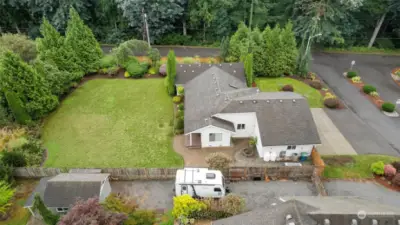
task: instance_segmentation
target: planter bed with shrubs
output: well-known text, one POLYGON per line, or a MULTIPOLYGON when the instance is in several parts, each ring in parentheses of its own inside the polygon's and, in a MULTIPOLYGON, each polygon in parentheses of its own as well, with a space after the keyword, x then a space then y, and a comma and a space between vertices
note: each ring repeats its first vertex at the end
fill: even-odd
POLYGON ((398 68, 396 68, 391 71, 391 76, 393 80, 394 80, 396 84, 400 86, 400 67, 398 68))
POLYGON ((398 191, 400 192, 400 161, 393 161, 395 162, 385 164, 383 161, 377 161, 373 163, 372 163, 370 168, 372 173, 374 174, 375 179, 377 183, 379 183, 384 186, 393 190, 398 191))
POLYGON ((372 103, 387 115, 393 117, 397 117, 398 115, 396 111, 395 110, 395 106, 394 104, 389 102, 385 102, 379 95, 376 88, 372 85, 366 84, 365 85, 358 73, 354 71, 350 71, 346 73, 345 72, 348 81, 354 86, 358 88, 362 94, 368 98, 372 103))

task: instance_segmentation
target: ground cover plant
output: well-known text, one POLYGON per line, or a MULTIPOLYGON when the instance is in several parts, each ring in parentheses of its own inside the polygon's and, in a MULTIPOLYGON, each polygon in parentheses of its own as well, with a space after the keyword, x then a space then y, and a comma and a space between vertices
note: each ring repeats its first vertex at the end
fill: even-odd
POLYGON ((172 132, 173 107, 172 101, 164 89, 162 79, 130 80, 106 80, 101 79, 89 81, 75 91, 63 101, 59 109, 48 118, 44 125, 42 138, 45 146, 48 150, 48 157, 44 166, 49 167, 174 167, 183 165, 182 158, 173 151, 171 138, 172 132))
POLYGON ((302 95, 307 99, 309 104, 311 108, 322 108, 323 106, 323 98, 319 91, 300 81, 294 79, 288 78, 260 78, 256 79, 257 86, 261 91, 266 92, 274 92, 281 91, 282 87, 285 85, 290 85, 294 88, 294 92, 298 93, 302 95))
POLYGON ((336 178, 340 179, 349 178, 373 178, 373 173, 371 172, 371 168, 372 164, 378 161, 382 161, 385 164, 389 164, 400 160, 400 158, 390 156, 378 155, 354 155, 350 156, 322 156, 323 159, 326 165, 323 175, 324 178, 336 178))

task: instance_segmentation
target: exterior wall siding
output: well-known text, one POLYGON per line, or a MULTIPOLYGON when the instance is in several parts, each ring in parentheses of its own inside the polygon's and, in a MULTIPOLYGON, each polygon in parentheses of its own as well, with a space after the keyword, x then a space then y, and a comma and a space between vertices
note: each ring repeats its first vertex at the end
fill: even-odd
MULTIPOLYGON (((227 147, 231 145, 231 132, 228 131, 223 129, 218 128, 214 126, 208 126, 206 127, 201 129, 201 142, 202 148, 211 147, 227 147), (222 135, 222 141, 210 142, 209 139, 209 134, 212 133, 221 133, 222 135)), ((198 131, 194 131, 193 133, 198 133, 198 131)))
POLYGON ((229 121, 233 123, 236 131, 235 132, 232 136, 232 137, 237 138, 251 137, 255 135, 255 128, 257 123, 256 114, 254 113, 221 113, 214 115, 222 119, 229 121), (245 129, 241 130, 237 130, 237 125, 239 124, 245 124, 245 129))
MULTIPOLYGON (((295 153, 297 153, 298 156, 300 156, 302 152, 306 152, 308 156, 310 156, 314 145, 296 145, 296 149, 294 150, 287 150, 287 146, 286 145, 284 146, 264 146, 262 149, 263 153, 268 152, 275 152, 278 157, 281 151, 286 151, 286 155, 287 157, 291 156, 295 153)), ((261 157, 263 156, 261 155, 260 155, 261 157)))
POLYGON ((255 132, 254 136, 257 137, 257 146, 256 144, 257 151, 260 157, 263 157, 263 146, 262 148, 263 144, 261 138, 260 132, 259 130, 257 118, 256 117, 255 126, 255 132))

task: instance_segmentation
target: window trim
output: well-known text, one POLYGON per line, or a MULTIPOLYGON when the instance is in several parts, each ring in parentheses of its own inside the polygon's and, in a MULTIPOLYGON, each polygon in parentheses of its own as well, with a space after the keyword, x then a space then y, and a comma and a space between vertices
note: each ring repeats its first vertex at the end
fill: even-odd
POLYGON ((70 208, 64 207, 57 207, 56 210, 56 212, 61 213, 67 212, 69 209, 70 208))
POLYGON ((237 130, 244 130, 245 128, 245 124, 237 124, 237 130))

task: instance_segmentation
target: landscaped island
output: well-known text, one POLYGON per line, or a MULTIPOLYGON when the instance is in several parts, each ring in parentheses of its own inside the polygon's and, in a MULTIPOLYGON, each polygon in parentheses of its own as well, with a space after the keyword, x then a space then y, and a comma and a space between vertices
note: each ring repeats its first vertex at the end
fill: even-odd
POLYGON ((164 89, 162 79, 127 80, 117 79, 113 80, 99 79, 89 81, 77 89, 64 100, 58 110, 49 117, 44 125, 43 134, 44 145, 48 150, 48 157, 45 163, 45 167, 72 167, 76 168, 99 167, 171 167, 184 165, 182 159, 172 148, 172 124, 173 114, 172 101, 164 89))

